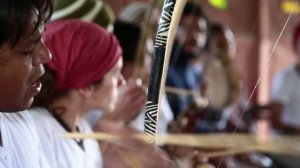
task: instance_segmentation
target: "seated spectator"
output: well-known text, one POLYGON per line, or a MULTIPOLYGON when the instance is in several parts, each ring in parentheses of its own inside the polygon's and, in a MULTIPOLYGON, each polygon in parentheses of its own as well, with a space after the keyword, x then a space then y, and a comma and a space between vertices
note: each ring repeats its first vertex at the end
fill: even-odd
POLYGON ((297 58, 297 62, 293 65, 292 65, 278 73, 275 77, 272 84, 271 97, 271 104, 273 112, 272 115, 273 126, 277 129, 282 131, 286 133, 300 133, 300 113, 299 109, 300 109, 299 103, 300 97, 300 59, 300 23, 294 28, 293 39, 293 47, 295 51, 297 58))

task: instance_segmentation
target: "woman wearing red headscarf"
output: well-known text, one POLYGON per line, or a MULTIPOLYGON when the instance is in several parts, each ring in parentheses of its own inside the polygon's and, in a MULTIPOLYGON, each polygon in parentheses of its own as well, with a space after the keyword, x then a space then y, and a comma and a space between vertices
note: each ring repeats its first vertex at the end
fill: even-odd
MULTIPOLYGON (((88 133, 92 132, 90 125, 84 120, 84 115, 91 110, 114 111, 116 107, 119 91, 119 87, 125 83, 121 75, 122 60, 121 56, 122 52, 118 42, 115 37, 96 24, 75 20, 70 20, 66 21, 57 21, 47 25, 44 37, 45 42, 53 56, 51 61, 46 66, 46 72, 42 80, 43 88, 40 95, 38 95, 34 103, 34 107, 30 110, 34 117, 42 143, 42 147, 46 152, 49 162, 63 168, 86 168, 103 167, 102 159, 97 141, 90 139, 79 140, 69 139, 62 139, 60 135, 69 132, 75 132, 88 133)), ((104 157, 105 167, 118 168, 123 168, 132 167, 132 160, 127 161, 123 154, 133 156, 135 163, 144 167, 166 167, 170 164, 162 151, 157 149, 153 146, 144 142, 127 137, 128 134, 137 133, 133 130, 125 127, 119 122, 108 117, 103 117, 100 126, 101 130, 109 133, 116 134, 123 137, 122 141, 116 144, 112 143, 102 143, 105 152, 101 155, 108 157, 104 157)))
POLYGON ((41 138, 43 148, 48 155, 50 162, 62 168, 95 168, 102 167, 102 159, 97 141, 89 139, 84 140, 64 139, 58 137, 62 134, 69 132, 75 132, 88 133, 93 132, 91 128, 83 118, 84 114, 90 110, 97 109, 113 110, 117 99, 118 87, 124 82, 120 72, 122 65, 122 51, 115 37, 96 24, 89 23, 76 20, 69 20, 67 21, 59 21, 48 24, 43 38, 45 42, 52 54, 52 59, 46 66, 46 72, 42 82, 44 86, 34 103, 34 108, 29 111, 34 115, 39 134, 41 138), (52 152, 56 155, 51 155, 52 152))

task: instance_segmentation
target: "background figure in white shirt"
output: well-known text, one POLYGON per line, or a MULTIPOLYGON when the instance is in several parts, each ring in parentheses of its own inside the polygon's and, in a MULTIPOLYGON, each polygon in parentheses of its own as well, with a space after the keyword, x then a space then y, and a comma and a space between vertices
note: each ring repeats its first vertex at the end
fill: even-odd
POLYGON ((87 139, 80 140, 74 139, 63 139, 61 135, 68 132, 92 133, 91 127, 83 118, 86 112, 105 106, 109 109, 114 108, 118 87, 124 82, 120 72, 122 65, 122 50, 113 34, 109 33, 103 28, 96 24, 77 20, 62 20, 47 24, 44 39, 46 43, 53 55, 52 59, 46 66, 46 72, 41 82, 46 86, 37 97, 33 106, 41 108, 35 108, 30 111, 35 117, 39 135, 43 140, 43 148, 45 151, 54 149, 55 155, 46 155, 50 162, 57 162, 57 165, 62 168, 96 168, 103 167, 102 158, 97 140, 87 139), (105 92, 106 96, 102 97, 105 92))
POLYGON ((0 168, 45 168, 49 167, 40 148, 40 142, 36 132, 36 129, 31 117, 25 109, 29 108, 33 101, 35 95, 40 91, 41 87, 39 79, 44 73, 43 64, 50 60, 50 54, 41 38, 44 27, 44 23, 50 16, 52 12, 52 4, 51 0, 29 0, 25 1, 13 0, 0 0, 0 9, 1 13, 0 18, 0 84, 0 131, 1 135, 0 144, 0 168))
POLYGON ((282 131, 286 133, 295 133, 299 134, 300 132, 300 73, 300 24, 298 24, 294 30, 292 43, 297 57, 297 61, 295 64, 288 67, 277 74, 274 79, 272 84, 271 97, 271 103, 273 111, 272 116, 273 126, 277 129, 282 131))

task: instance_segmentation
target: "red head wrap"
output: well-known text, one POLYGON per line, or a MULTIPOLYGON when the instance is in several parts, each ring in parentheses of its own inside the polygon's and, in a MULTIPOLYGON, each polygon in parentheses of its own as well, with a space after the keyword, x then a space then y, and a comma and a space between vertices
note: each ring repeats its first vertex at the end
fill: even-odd
POLYGON ((52 60, 47 65, 47 67, 56 73, 56 79, 55 90, 65 90, 76 89, 88 86, 101 79, 116 63, 122 54, 122 51, 119 44, 114 35, 108 32, 103 28, 95 24, 77 20, 63 20, 50 23, 46 26, 46 30, 43 37, 46 44, 52 54, 52 60))
POLYGON ((298 24, 297 24, 294 30, 293 37, 293 44, 292 44, 295 50, 296 52, 297 50, 297 45, 299 44, 296 44, 300 42, 299 40, 300 36, 300 23, 298 24))

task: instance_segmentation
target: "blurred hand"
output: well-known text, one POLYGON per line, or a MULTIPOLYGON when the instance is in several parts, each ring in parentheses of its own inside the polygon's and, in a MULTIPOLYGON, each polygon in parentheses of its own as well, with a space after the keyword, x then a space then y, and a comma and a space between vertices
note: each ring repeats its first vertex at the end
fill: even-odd
POLYGON ((113 112, 109 113, 105 113, 105 114, 102 119, 107 119, 116 121, 120 121, 126 124, 130 122, 142 111, 145 106, 146 101, 147 97, 145 92, 140 81, 141 80, 135 79, 137 80, 131 80, 125 85, 120 87, 118 101, 116 107, 116 108, 113 112))
POLYGON ((172 168, 170 160, 163 150, 153 145, 132 137, 133 134, 137 133, 137 131, 131 128, 125 127, 115 122, 111 121, 105 121, 98 124, 97 127, 97 131, 101 131, 115 135, 119 135, 120 139, 115 141, 101 141, 100 144, 104 163, 104 167, 109 168, 157 168, 172 168))

